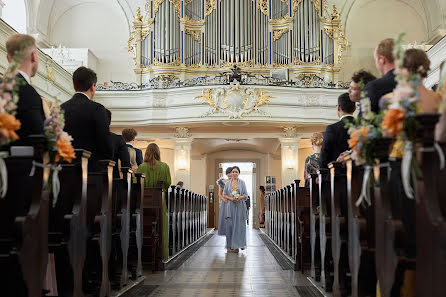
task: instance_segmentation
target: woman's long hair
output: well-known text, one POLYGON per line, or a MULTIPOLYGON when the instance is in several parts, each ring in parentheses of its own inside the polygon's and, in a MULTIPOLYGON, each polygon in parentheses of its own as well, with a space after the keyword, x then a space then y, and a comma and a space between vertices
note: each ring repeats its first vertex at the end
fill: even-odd
POLYGON ((152 168, 153 169, 157 162, 161 161, 160 158, 160 150, 157 144, 153 143, 150 143, 147 147, 144 158, 144 162, 148 163, 151 169, 152 168))

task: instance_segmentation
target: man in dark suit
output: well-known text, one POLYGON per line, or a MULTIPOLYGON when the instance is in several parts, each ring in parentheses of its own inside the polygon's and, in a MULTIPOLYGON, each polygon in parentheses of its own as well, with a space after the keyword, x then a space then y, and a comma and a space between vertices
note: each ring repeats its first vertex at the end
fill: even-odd
POLYGON ((383 77, 379 79, 374 80, 370 82, 365 86, 365 91, 368 98, 369 96, 371 103, 371 110, 377 113, 380 109, 379 105, 379 101, 382 97, 388 93, 392 92, 395 88, 397 84, 395 77, 394 71, 395 67, 395 59, 393 55, 394 44, 394 40, 389 38, 381 41, 375 50, 374 55, 376 67, 383 77))
POLYGON ((352 122, 354 119, 352 115, 355 110, 355 103, 350 100, 348 93, 344 93, 338 97, 338 103, 337 108, 338 116, 340 119, 339 121, 331 125, 327 126, 324 136, 320 156, 320 168, 328 168, 328 164, 331 162, 336 161, 339 156, 344 152, 349 149, 348 142, 349 136, 346 128, 345 127, 345 122, 352 122))
POLYGON ((135 129, 131 128, 127 128, 122 131, 122 136, 126 142, 127 146, 131 148, 135 149, 136 153, 136 162, 138 166, 143 163, 143 158, 142 151, 139 149, 134 147, 134 145, 135 139, 137 135, 137 131, 135 129))
POLYGON ((18 73, 16 78, 19 85, 19 91, 18 93, 19 99, 16 112, 16 117, 21 123, 21 128, 16 132, 20 138, 14 145, 21 145, 26 144, 26 137, 33 134, 43 134, 43 128, 45 117, 43 109, 41 97, 31 85, 30 78, 36 75, 38 67, 38 52, 35 39, 31 36, 22 34, 14 34, 8 38, 6 43, 7 57, 8 62, 11 63, 19 57, 15 56, 22 50, 23 55, 21 59, 21 63, 18 68, 18 73))
POLYGON ((61 107, 65 112, 65 131, 69 133, 73 138, 73 148, 84 149, 91 152, 92 154, 89 160, 89 171, 94 171, 98 170, 98 160, 111 160, 113 156, 113 152, 109 136, 109 128, 107 112, 104 106, 91 100, 95 96, 97 77, 95 72, 85 67, 79 67, 73 74, 73 82, 76 93, 71 99, 61 105, 61 107))
MULTIPOLYGON (((110 132, 109 136, 113 151, 113 156, 112 160, 117 163, 113 169, 113 178, 122 178, 122 174, 120 173, 118 165, 119 160, 121 167, 126 167, 131 168, 129 152, 123 137, 112 132, 110 132)), ((112 114, 107 108, 106 110, 108 118, 108 123, 110 127, 111 122, 112 114)))

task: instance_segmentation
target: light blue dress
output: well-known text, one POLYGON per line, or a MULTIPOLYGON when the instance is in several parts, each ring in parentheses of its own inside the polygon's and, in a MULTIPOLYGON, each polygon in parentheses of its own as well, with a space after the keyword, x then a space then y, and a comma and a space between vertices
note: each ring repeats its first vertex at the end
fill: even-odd
MULTIPOLYGON (((224 236, 226 235, 225 216, 226 202, 222 200, 220 201, 219 210, 219 214, 218 231, 218 235, 224 236)), ((224 178, 225 177, 223 177, 216 181, 218 186, 222 188, 222 195, 224 195, 223 192, 224 186, 225 188, 225 183, 223 182, 224 178)))
MULTIPOLYGON (((235 249, 242 249, 246 248, 246 229, 247 213, 247 209, 245 201, 247 194, 246 186, 244 181, 238 178, 238 188, 240 196, 245 196, 245 198, 237 202, 229 201, 226 202, 226 208, 225 213, 226 221, 225 219, 226 227, 226 248, 235 249)), ((223 195, 233 197, 232 192, 232 181, 228 181, 225 185, 225 187, 223 191, 223 195)))

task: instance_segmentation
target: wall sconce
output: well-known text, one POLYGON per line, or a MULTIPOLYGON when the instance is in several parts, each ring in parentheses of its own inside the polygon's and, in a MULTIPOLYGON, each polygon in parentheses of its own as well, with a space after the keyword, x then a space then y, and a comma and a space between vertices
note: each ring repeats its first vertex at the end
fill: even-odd
POLYGON ((187 162, 186 162, 185 158, 179 158, 177 162, 177 166, 179 170, 186 170, 187 166, 187 162))
POLYGON ((289 169, 293 169, 294 167, 294 162, 293 158, 287 158, 285 161, 285 166, 289 169))

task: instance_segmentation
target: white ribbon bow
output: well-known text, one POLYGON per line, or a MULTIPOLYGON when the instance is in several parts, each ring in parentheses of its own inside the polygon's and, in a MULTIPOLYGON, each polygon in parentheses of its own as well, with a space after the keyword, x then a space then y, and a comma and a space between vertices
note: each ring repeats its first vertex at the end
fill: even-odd
POLYGON ((363 178, 362 188, 361 193, 358 199, 355 204, 358 208, 361 204, 365 200, 369 206, 371 205, 370 192, 370 184, 369 186, 370 177, 373 167, 368 165, 366 167, 365 165, 365 170, 363 178))
POLYGON ((414 192, 410 183, 411 183, 411 166, 413 154, 413 142, 409 141, 405 143, 404 155, 402 160, 401 167, 402 181, 404 190, 407 197, 411 199, 414 199, 414 192))
POLYGON ((4 158, 8 157, 8 152, 1 151, 0 154, 0 198, 4 198, 6 196, 8 184, 8 174, 6 164, 4 160, 4 158))
POLYGON ((52 184, 53 204, 53 208, 56 205, 59 193, 60 193, 60 186, 59 173, 62 169, 61 165, 57 165, 49 164, 45 165, 41 163, 33 161, 33 166, 30 173, 30 176, 34 176, 36 167, 45 168, 49 168, 53 170, 52 175, 52 184))

